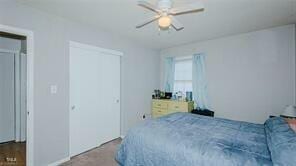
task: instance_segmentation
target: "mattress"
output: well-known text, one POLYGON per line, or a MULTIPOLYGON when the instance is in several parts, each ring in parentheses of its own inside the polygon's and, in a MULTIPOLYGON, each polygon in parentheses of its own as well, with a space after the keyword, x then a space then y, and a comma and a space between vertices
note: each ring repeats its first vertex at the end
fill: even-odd
POLYGON ((214 118, 187 113, 176 113, 160 118, 146 121, 130 130, 122 142, 117 152, 116 159, 120 165, 125 166, 189 166, 228 165, 226 166, 237 165, 251 166, 260 165, 273 165, 271 155, 267 141, 266 128, 266 124, 257 124, 218 118, 214 118))

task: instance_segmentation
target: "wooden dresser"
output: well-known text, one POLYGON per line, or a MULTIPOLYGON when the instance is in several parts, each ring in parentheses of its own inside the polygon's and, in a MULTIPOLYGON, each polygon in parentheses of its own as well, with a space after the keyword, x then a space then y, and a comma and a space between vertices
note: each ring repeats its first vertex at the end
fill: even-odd
POLYGON ((192 101, 188 102, 184 101, 171 100, 153 99, 152 102, 152 117, 155 118, 167 115, 172 113, 179 112, 190 112, 193 110, 194 106, 194 102, 192 101))

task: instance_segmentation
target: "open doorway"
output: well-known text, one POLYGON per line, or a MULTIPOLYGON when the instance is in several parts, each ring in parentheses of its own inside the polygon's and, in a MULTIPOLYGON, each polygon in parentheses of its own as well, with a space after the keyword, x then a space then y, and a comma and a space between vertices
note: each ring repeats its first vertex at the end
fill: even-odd
POLYGON ((27 40, 26 36, 24 36, 2 32, 0 30, 0 100, 0 164, 12 165, 26 165, 26 152, 27 130, 27 40))

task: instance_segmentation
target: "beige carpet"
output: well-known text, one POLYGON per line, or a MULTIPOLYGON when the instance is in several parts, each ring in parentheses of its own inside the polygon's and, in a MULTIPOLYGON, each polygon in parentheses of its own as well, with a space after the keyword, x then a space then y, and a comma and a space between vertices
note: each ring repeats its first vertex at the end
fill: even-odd
POLYGON ((121 142, 121 139, 119 138, 112 141, 102 145, 99 147, 84 153, 71 158, 71 160, 61 165, 64 166, 118 166, 118 165, 114 158, 115 156, 116 151, 118 147, 121 142))

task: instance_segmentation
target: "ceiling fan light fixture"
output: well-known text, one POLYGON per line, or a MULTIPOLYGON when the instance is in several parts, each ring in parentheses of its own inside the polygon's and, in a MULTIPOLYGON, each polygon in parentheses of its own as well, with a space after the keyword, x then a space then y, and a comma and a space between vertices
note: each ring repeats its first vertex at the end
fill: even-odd
POLYGON ((173 16, 203 11, 204 7, 203 3, 198 0, 196 2, 181 6, 174 7, 172 6, 173 2, 173 0, 157 0, 157 5, 147 2, 147 0, 138 0, 138 5, 154 12, 156 15, 145 20, 140 24, 137 25, 136 28, 140 28, 152 22, 157 21, 158 21, 158 26, 160 30, 167 30, 171 28, 171 27, 175 29, 177 31, 184 29, 184 26, 173 16))
POLYGON ((163 29, 166 29, 170 27, 172 22, 171 18, 168 16, 163 16, 159 18, 158 23, 159 27, 163 29))

